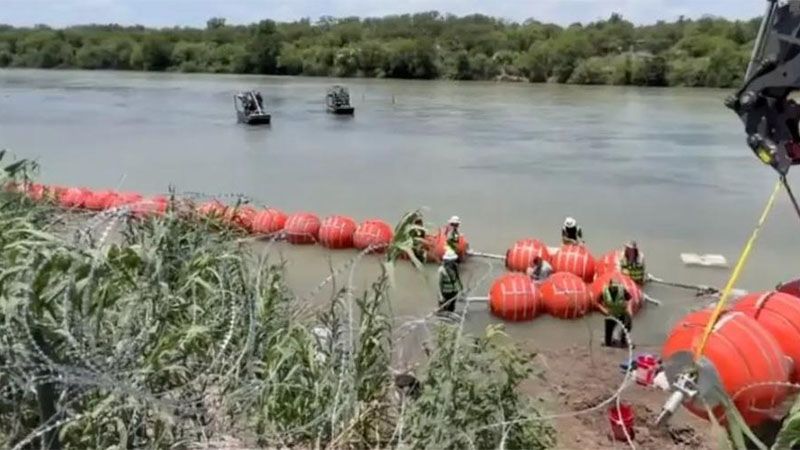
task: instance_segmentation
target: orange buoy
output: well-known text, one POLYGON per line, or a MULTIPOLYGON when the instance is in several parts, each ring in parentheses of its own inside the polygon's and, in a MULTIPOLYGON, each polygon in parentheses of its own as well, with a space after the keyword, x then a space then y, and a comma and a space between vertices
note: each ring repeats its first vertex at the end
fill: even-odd
POLYGON ((621 270, 620 263, 622 256, 622 251, 618 250, 612 250, 602 256, 600 259, 596 261, 595 270, 595 277, 611 272, 618 272, 621 270))
POLYGON ((86 198, 84 206, 87 209, 97 211, 108 209, 116 199, 117 195, 114 191, 105 190, 103 191, 96 191, 92 192, 86 198))
POLYGON ((312 213, 304 212, 298 212, 288 216, 285 224, 284 231, 287 241, 292 244, 312 244, 317 242, 321 223, 318 217, 312 213))
MULTIPOLYGON (((427 239, 429 251, 428 252, 428 258, 430 262, 441 262, 446 251, 447 243, 447 238, 444 230, 440 230, 436 235, 431 236, 427 239)), ((465 236, 461 234, 458 241, 456 252, 461 260, 466 258, 469 245, 465 236)))
POLYGON ((253 232, 261 234, 272 234, 282 230, 284 227, 287 220, 287 215, 281 211, 273 208, 268 208, 268 209, 257 212, 253 218, 251 228, 253 232))
POLYGON ((325 218, 320 224, 319 233, 319 241, 322 246, 332 249, 341 249, 353 247, 353 236, 357 227, 356 223, 352 218, 339 215, 334 215, 325 218))
MULTIPOLYGON (((786 383, 789 378, 788 361, 776 339, 754 319, 739 311, 727 311, 722 314, 714 326, 698 361, 700 369, 698 383, 704 383, 703 377, 711 377, 704 381, 708 382, 714 377, 704 372, 716 373, 721 385, 733 401, 747 424, 751 426, 758 425, 770 416, 769 410, 779 406, 787 394, 787 387, 777 385, 764 385, 768 383, 786 383)), ((703 334, 704 329, 712 314, 709 309, 688 314, 673 328, 662 349, 662 357, 667 367, 691 360, 703 334)), ((708 419, 702 398, 683 403, 695 415, 708 419)), ((722 405, 712 405, 714 413, 720 422, 724 422, 724 414, 722 405)))
POLYGON ((242 205, 237 207, 228 207, 225 211, 222 218, 224 222, 231 226, 241 228, 248 231, 251 230, 253 221, 257 212, 251 205, 242 205))
POLYGON ((393 237, 393 229, 389 224, 381 220, 373 219, 365 221, 356 228, 353 237, 353 241, 354 247, 360 250, 371 249, 372 252, 383 252, 391 244, 393 237))
POLYGON ((548 249, 546 245, 540 241, 535 239, 524 239, 515 242, 509 250, 507 250, 505 262, 508 269, 512 271, 520 272, 524 272, 532 266, 534 258, 538 256, 549 262, 550 258, 548 249))
POLYGON ((218 219, 223 218, 228 210, 228 207, 222 203, 216 200, 206 202, 202 203, 197 209, 198 213, 203 216, 216 218, 218 219))
POLYGON ((794 361, 793 370, 790 377, 793 382, 800 382, 800 298, 784 293, 772 291, 761 293, 753 293, 740 298, 732 309, 746 314, 754 319, 776 338, 784 353, 794 361))
POLYGON ((547 280, 542 283, 540 287, 544 305, 544 309, 553 316, 562 319, 572 319, 582 317, 591 309, 592 301, 592 295, 589 288, 579 276, 568 272, 559 272, 550 276, 547 280))
POLYGON ((152 215, 162 215, 166 213, 167 208, 169 201, 165 196, 156 196, 155 197, 143 199, 136 203, 132 204, 131 210, 136 217, 144 217, 152 215))
POLYGON ((490 289, 490 310, 496 316, 509 321, 522 321, 534 319, 539 311, 541 300, 541 294, 529 277, 523 274, 515 273, 509 273, 501 276, 495 280, 490 289))
POLYGON ((36 183, 31 183, 26 190, 26 194, 31 200, 36 201, 41 201, 45 198, 46 194, 46 186, 36 183))
POLYGON ((631 307, 634 314, 640 311, 643 305, 644 299, 644 295, 641 289, 632 279, 618 271, 607 272, 597 276, 591 286, 591 290, 594 308, 603 300, 603 292, 612 280, 623 286, 631 296, 631 307))
POLYGON ((84 205, 87 198, 91 195, 91 191, 87 189, 71 187, 65 190, 59 198, 58 201, 60 206, 68 208, 82 208, 84 205))
POLYGON ((113 201, 110 207, 119 207, 132 204, 142 200, 142 195, 134 192, 120 192, 113 201))
POLYGON ((565 244, 561 247, 556 255, 551 258, 554 271, 559 272, 569 272, 574 274, 581 278, 586 282, 593 282, 595 271, 595 261, 593 257, 586 247, 582 245, 565 244))

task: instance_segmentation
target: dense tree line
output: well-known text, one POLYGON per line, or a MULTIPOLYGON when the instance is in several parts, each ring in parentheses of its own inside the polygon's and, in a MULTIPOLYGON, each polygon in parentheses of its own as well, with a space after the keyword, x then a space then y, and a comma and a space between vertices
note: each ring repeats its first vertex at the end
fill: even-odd
POLYGON ((289 23, 276 23, 268 19, 252 25, 228 25, 223 18, 210 18, 205 29, 187 28, 149 29, 141 26, 91 25, 55 29, 45 26, 22 28, 0 25, 0 67, 66 68, 329 76, 475 80, 504 79, 583 84, 731 87, 741 79, 758 26, 758 20, 732 21, 712 17, 636 26, 615 13, 607 20, 564 27, 532 20, 516 23, 481 15, 459 17, 428 12, 417 14, 364 19, 323 17, 314 23, 307 19, 289 23))

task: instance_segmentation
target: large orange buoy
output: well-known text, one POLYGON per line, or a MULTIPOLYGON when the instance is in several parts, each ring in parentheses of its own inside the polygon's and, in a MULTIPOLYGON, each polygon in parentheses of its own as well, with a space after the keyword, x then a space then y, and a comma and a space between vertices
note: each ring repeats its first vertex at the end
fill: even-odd
MULTIPOLYGON (((440 230, 436 235, 431 236, 427 239, 429 251, 428 252, 428 259, 432 262, 441 262, 447 247, 447 238, 444 230, 440 230)), ((462 233, 458 240, 456 252, 462 261, 466 257, 469 246, 466 238, 462 233)))
POLYGON ((365 221, 356 228, 353 237, 353 243, 355 247, 360 250, 370 249, 374 252, 383 252, 391 244, 393 237, 393 229, 389 224, 381 220, 373 219, 365 221))
POLYGON ((612 280, 623 286, 630 293, 631 297, 630 301, 632 310, 634 314, 640 311, 643 305, 644 299, 644 295, 641 289, 632 279, 618 271, 607 272, 597 276, 591 285, 591 289, 593 300, 593 305, 596 307, 599 303, 603 301, 603 292, 612 280))
POLYGON ((516 273, 509 273, 501 276, 495 280, 490 289, 490 309, 493 314, 505 320, 518 321, 530 320, 536 317, 540 307, 540 294, 538 289, 527 275, 516 273))
POLYGON ((592 301, 591 291, 581 278, 574 274, 566 272, 560 272, 552 275, 540 285, 545 310, 555 317, 562 319, 572 319, 582 317, 591 309, 592 301))
POLYGON ((574 274, 581 278, 586 282, 592 282, 595 274, 595 261, 588 249, 582 245, 576 245, 566 244, 561 247, 556 255, 551 258, 553 267, 556 272, 569 272, 574 274))
POLYGON ((224 213, 222 218, 224 222, 231 226, 241 228, 245 230, 250 231, 252 228, 253 221, 257 212, 251 205, 241 205, 240 206, 227 208, 224 213))
POLYGON ((97 211, 104 210, 110 208, 117 196, 116 192, 108 190, 100 191, 91 192, 89 196, 86 198, 84 206, 87 209, 97 211))
POLYGON ((216 200, 205 202, 198 206, 197 211, 200 215, 208 217, 220 219, 223 218, 228 210, 228 207, 222 203, 216 200))
POLYGON ((524 239, 516 242, 511 247, 506 253, 505 263, 507 268, 512 271, 520 272, 524 272, 532 266, 534 258, 538 256, 549 262, 550 258, 548 247, 539 240, 531 239, 524 239))
POLYGON ((131 205, 131 210, 136 217, 144 217, 152 215, 161 215, 165 214, 168 206, 169 200, 163 196, 155 196, 155 197, 143 199, 131 205))
POLYGON ((92 192, 87 189, 71 187, 65 190, 59 198, 58 201, 60 206, 67 208, 82 208, 92 192))
POLYGON ((302 212, 298 212, 288 216, 285 224, 284 231, 287 241, 293 244, 312 244, 317 242, 321 223, 318 217, 312 213, 302 212))
POLYGON ((268 208, 268 209, 257 212, 253 218, 251 228, 253 232, 261 234, 272 234, 277 232, 283 230, 287 220, 287 215, 281 211, 273 208, 268 208))
POLYGON ((325 218, 320 224, 319 233, 319 238, 320 244, 327 248, 336 249, 353 248, 353 236, 357 227, 356 222, 351 218, 339 215, 334 215, 325 218))
POLYGON ((114 208, 132 204, 142 200, 143 197, 139 194, 134 192, 119 192, 113 200, 110 206, 114 208))
POLYGON ((26 194, 31 200, 36 201, 41 201, 46 198, 46 193, 47 189, 44 185, 36 183, 32 183, 26 187, 26 194))
POLYGON ((791 378, 792 382, 800 382, 800 298, 787 294, 773 291, 762 293, 753 293, 740 298, 732 309, 744 313, 753 318, 775 337, 785 354, 793 360, 794 364, 791 378))
MULTIPOLYGON (((734 403, 748 425, 758 425, 767 418, 771 409, 778 407, 787 395, 787 387, 768 383, 786 383, 789 378, 788 361, 776 339, 754 319, 741 312, 729 311, 722 314, 714 326, 698 362, 700 368, 699 375, 698 383, 710 382, 714 371, 729 397, 734 397, 734 403)), ((677 367, 691 361, 696 347, 701 340, 706 325, 713 313, 709 309, 688 314, 673 328, 662 349, 662 357, 667 367, 677 367)), ((701 398, 683 404, 693 413, 704 418, 708 418, 701 398)), ((724 423, 724 413, 721 405, 712 404, 714 413, 724 423)))
POLYGON ((621 270, 620 263, 622 256, 622 251, 618 250, 612 250, 605 254, 598 260, 596 261, 595 268, 595 277, 611 272, 618 272, 621 270))

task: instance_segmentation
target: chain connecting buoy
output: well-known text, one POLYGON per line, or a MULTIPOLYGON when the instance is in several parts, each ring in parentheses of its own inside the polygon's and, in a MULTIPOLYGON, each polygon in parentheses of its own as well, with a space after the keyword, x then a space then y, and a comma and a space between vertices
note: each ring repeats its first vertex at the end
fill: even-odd
POLYGON ((284 229, 287 219, 287 215, 278 209, 270 208, 257 212, 253 218, 252 223, 251 230, 256 233, 263 234, 273 234, 284 229))
POLYGON ((356 223, 352 218, 339 215, 334 215, 326 218, 321 222, 319 230, 319 243, 325 247, 332 249, 343 249, 353 247, 353 236, 357 227, 356 223))
POLYGON ((560 319, 575 319, 583 316, 591 309, 592 303, 592 295, 589 288, 579 276, 568 272, 559 272, 550 276, 547 280, 543 282, 540 288, 543 300, 544 309, 551 315, 560 319))
POLYGON ((575 274, 586 282, 592 282, 595 274, 595 259, 584 245, 576 245, 566 244, 561 247, 556 255, 552 257, 552 263, 553 267, 556 272, 567 272, 575 274))
POLYGON ((532 266, 534 258, 538 256, 547 261, 550 261, 550 257, 548 247, 540 241, 535 239, 523 239, 514 243, 510 249, 506 252, 505 264, 509 270, 517 272, 524 272, 532 266))
POLYGON ((319 232, 321 224, 320 219, 314 214, 306 212, 298 212, 288 216, 285 224, 284 231, 286 238, 289 243, 297 245, 312 244, 317 242, 319 237, 319 232))
POLYGON ((773 292, 755 293, 749 294, 739 299, 732 310, 741 312, 753 318, 775 338, 786 355, 793 359, 793 369, 791 373, 791 380, 796 383, 800 381, 800 298, 788 294, 771 291, 773 292))
POLYGON ((621 269, 620 262, 622 258, 622 250, 612 250, 603 255, 601 258, 596 261, 595 268, 595 277, 598 277, 607 273, 614 272, 619 272, 621 269))
POLYGON ((490 289, 490 310, 496 317, 511 321, 524 321, 534 319, 539 312, 541 301, 541 294, 529 277, 523 274, 515 273, 509 273, 501 276, 495 280, 490 289))
POLYGON ((694 359, 695 348, 701 340, 705 327, 712 315, 712 310, 703 310, 688 314, 673 328, 663 346, 662 353, 666 373, 671 385, 680 386, 687 384, 684 379, 691 374, 692 396, 686 396, 685 391, 677 391, 678 397, 691 412, 702 418, 708 418, 704 403, 711 409, 720 422, 725 422, 722 392, 733 399, 735 405, 748 425, 755 426, 767 419, 772 411, 782 403, 787 394, 787 387, 779 384, 788 382, 790 361, 785 355, 775 337, 754 319, 746 314, 736 311, 724 312, 715 324, 698 360, 694 359))
POLYGON ((393 229, 389 224, 381 220, 373 219, 365 221, 358 226, 355 231, 353 237, 353 242, 356 249, 363 250, 370 248, 374 252, 383 252, 390 245, 393 238, 393 229))
MULTIPOLYGON (((428 259, 432 262, 441 262, 447 247, 447 237, 444 231, 440 231, 435 235, 430 237, 429 244, 428 259)), ((458 239, 456 252, 461 260, 466 258, 469 247, 466 237, 462 234, 458 239)))
POLYGON ((603 292, 612 280, 624 287, 631 296, 630 302, 632 310, 634 314, 640 311, 644 302, 644 295, 641 289, 631 278, 617 271, 607 272, 597 276, 591 285, 591 289, 593 300, 593 304, 595 307, 603 301, 603 292))

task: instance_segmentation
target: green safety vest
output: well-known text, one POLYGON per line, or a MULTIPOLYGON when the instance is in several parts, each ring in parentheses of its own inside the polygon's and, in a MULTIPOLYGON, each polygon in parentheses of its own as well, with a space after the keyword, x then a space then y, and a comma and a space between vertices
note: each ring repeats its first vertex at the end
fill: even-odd
POLYGON ((606 287, 603 291, 603 298, 604 304, 612 316, 617 316, 626 315, 627 311, 625 297, 625 292, 624 288, 618 288, 616 296, 612 296, 609 287, 606 287))
POLYGON ((445 268, 440 268, 439 273, 439 285, 441 293, 455 293, 460 292, 462 288, 460 278, 458 274, 454 270, 445 268))
POLYGON ((621 272, 631 278, 635 282, 640 285, 644 283, 645 279, 645 265, 635 262, 632 263, 627 261, 627 259, 623 257, 622 261, 620 262, 621 272))
POLYGON ((460 238, 460 232, 452 227, 447 230, 447 243, 450 248, 456 253, 458 249, 458 245, 460 238))

